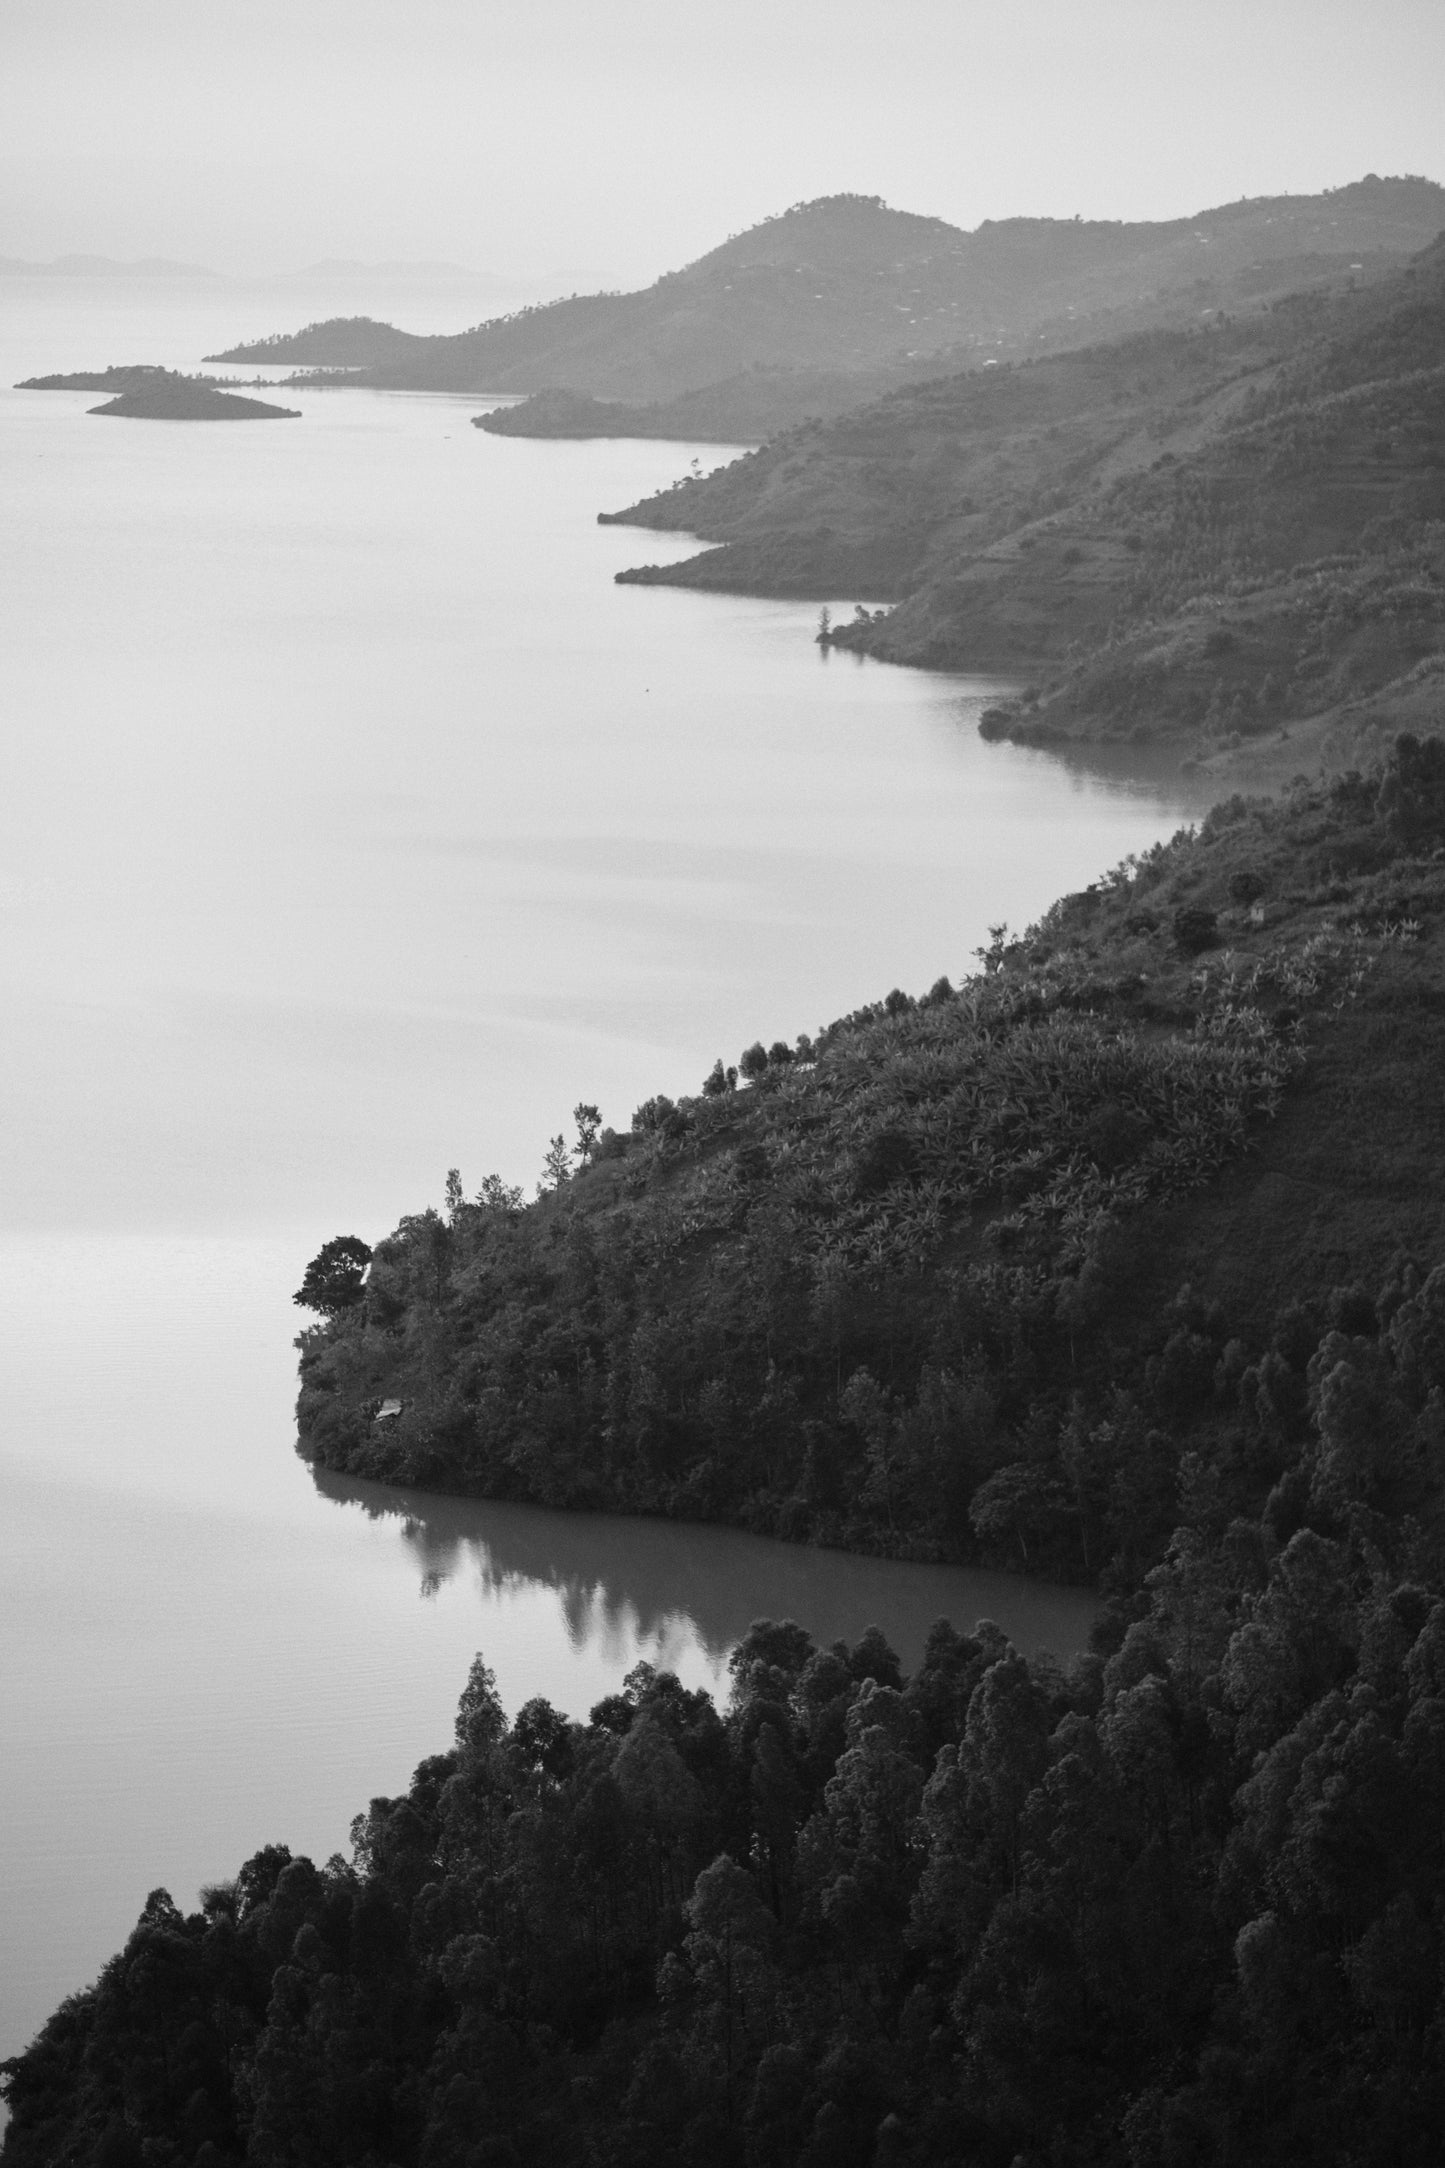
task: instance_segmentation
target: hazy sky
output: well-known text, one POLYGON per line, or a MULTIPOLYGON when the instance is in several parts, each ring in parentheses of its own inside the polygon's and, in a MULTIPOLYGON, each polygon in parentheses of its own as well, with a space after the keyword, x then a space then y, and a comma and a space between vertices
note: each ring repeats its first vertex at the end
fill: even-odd
POLYGON ((44 256, 71 251, 182 255, 234 270, 296 267, 320 255, 442 256, 512 275, 573 269, 638 284, 793 200, 851 188, 967 225, 1020 212, 1113 217, 1168 217, 1248 194, 1315 191, 1373 171, 1445 174, 1445 4, 1440 0, 0 0, 0 254, 44 256))

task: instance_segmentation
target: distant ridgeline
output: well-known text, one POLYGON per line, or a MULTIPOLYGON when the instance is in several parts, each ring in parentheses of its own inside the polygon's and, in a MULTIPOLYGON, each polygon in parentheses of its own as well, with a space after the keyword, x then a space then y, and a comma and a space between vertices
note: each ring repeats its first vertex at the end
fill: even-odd
POLYGON ((1382 733, 1433 725, 1445 686, 1445 240, 1357 292, 1309 298, 1188 331, 1151 332, 1057 356, 918 384, 828 422, 799 428, 732 464, 608 516, 619 522, 698 534, 716 545, 696 558, 621 573, 624 580, 823 599, 850 592, 898 605, 828 629, 829 642, 915 665, 1009 672, 1033 683, 987 722, 991 732, 1029 743, 1171 744, 1200 758, 1260 748, 1308 723, 1314 750, 1333 758, 1377 757, 1382 733))
POLYGON ((696 1099, 648 1101, 621 1138, 580 1106, 578 1150, 553 1140, 547 1194, 528 1208, 496 1178, 368 1245, 342 1237, 313 1260, 298 1297, 326 1320, 300 1337, 305 1446, 330 1466, 568 1502, 725 1516, 756 1528, 1100 1576, 1106 1602, 1094 1652, 1069 1670, 1023 1660, 989 1624, 939 1624, 911 1680, 877 1633, 819 1650, 795 1624, 759 1621, 735 1653, 727 1712, 643 1663, 580 1724, 533 1699, 509 1722, 480 1657, 463 1690, 453 1745, 355 1820, 351 1857, 316 1866, 271 1843, 187 1913, 153 1891, 125 1948, 9 2065, 5 2168, 72 2162, 626 2168, 1169 2168, 1175 2163, 1426 2168, 1445 2119, 1445 744, 1403 737, 1378 773, 1219 807, 1204 824, 1063 901, 1021 939, 998 928, 976 977, 915 1002, 900 993, 807 1039, 719 1064, 696 1099))
MULTIPOLYGON (((232 348, 206 359, 359 365, 372 385, 471 392, 535 392, 559 388, 601 400, 664 404, 684 394, 703 394, 675 417, 679 435, 697 435, 700 416, 749 404, 748 435, 767 434, 797 418, 798 389, 785 382, 790 370, 858 380, 853 402, 913 373, 971 368, 988 356, 1047 350, 1147 326, 1198 323, 1203 312, 1259 308, 1279 293, 1369 277, 1419 250, 1445 226, 1445 190, 1426 180, 1370 178, 1317 196, 1253 199, 1173 221, 1131 224, 1063 219, 988 221, 971 234, 934 218, 895 211, 874 196, 840 195, 794 206, 637 292, 577 296, 525 309, 455 335, 420 337, 362 319, 342 319, 232 348), (773 384, 740 388, 734 380, 753 370, 777 372, 773 384)), ((838 386, 824 383, 812 412, 837 412, 838 386)))

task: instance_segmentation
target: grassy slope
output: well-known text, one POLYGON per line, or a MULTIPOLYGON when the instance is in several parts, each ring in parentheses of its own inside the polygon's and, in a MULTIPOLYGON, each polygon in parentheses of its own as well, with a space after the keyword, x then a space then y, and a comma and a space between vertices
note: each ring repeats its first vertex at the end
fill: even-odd
POLYGON ((1292 1303, 1312 1304, 1316 1339, 1334 1287, 1380 1284, 1402 1256, 1445 1258, 1445 1123, 1437 1088, 1445 1042, 1445 820, 1407 849, 1378 812, 1373 785, 1300 788, 1286 804, 1231 802, 1204 828, 1058 906, 1024 941, 1000 941, 979 978, 916 1002, 900 996, 829 1028, 803 1060, 773 1061, 750 1089, 639 1109, 632 1132, 565 1188, 521 1212, 473 1205, 408 1221, 378 1249, 365 1306, 304 1337, 301 1421, 306 1447, 331 1467, 442 1487, 724 1519, 783 1534, 921 1555, 977 1555, 1133 1579, 1150 1545, 1164 1540, 1179 1455, 1197 1445, 1224 1469, 1242 1509, 1257 1510, 1277 1470, 1239 1439, 1240 1378, 1265 1358, 1292 1303), (1175 914, 1215 911, 1219 947, 1183 954, 1175 914), (401 1420, 376 1424, 373 1410, 390 1393, 405 1403, 401 1420), (1097 1455, 1094 1489, 1078 1472, 1097 1455))
POLYGON ((1172 741, 1205 758, 1307 726, 1311 751, 1325 728, 1354 748, 1382 723, 1427 724, 1440 688, 1445 627, 1445 244, 1437 243, 1406 271, 1334 300, 1306 299, 1207 333, 1150 335, 1032 365, 910 388, 836 422, 802 430, 723 470, 615 515, 624 521, 696 532, 720 546, 681 566, 639 569, 624 578, 827 597, 844 586, 900 603, 887 619, 842 629, 841 641, 893 660, 1039 676, 1044 694, 995 726, 1025 740, 1172 741))

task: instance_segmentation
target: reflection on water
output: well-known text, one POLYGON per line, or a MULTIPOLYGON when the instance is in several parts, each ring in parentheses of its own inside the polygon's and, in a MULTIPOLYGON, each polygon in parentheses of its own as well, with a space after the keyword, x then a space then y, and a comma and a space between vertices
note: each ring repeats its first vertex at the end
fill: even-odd
POLYGON ((930 1624, 943 1615, 963 1629, 988 1616, 1028 1654, 1046 1648, 1065 1658, 1083 1648, 1098 1605, 1091 1594, 970 1568, 897 1562, 793 1545, 724 1528, 638 1517, 573 1513, 503 1502, 463 1499, 355 1480, 313 1467, 316 1489, 337 1504, 357 1506, 373 1521, 395 1522, 425 1598, 466 1575, 488 1609, 507 1607, 544 1590, 554 1593, 574 1652, 590 1651, 612 1666, 638 1654, 675 1669, 694 1651, 716 1672, 755 1617, 796 1618, 820 1644, 856 1640, 870 1623, 878 1625, 908 1668, 918 1661, 930 1624))

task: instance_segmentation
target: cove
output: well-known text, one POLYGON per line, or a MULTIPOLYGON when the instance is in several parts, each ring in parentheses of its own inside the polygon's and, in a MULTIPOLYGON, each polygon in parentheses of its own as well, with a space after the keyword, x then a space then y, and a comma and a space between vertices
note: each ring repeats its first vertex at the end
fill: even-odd
POLYGON ((8 1391, 0 1460, 0 1827, 0 2042, 8 2054, 123 1941, 151 1888, 164 1884, 183 1905, 269 1841, 325 1860, 373 1795, 404 1790, 416 1762, 450 1744, 457 1697, 478 1651, 494 1669, 509 1713, 538 1693, 580 1718, 643 1659, 725 1699, 728 1653, 755 1616, 794 1616, 822 1643, 878 1625, 910 1668, 936 1616, 966 1627, 989 1615, 1024 1648, 1068 1656, 1083 1645, 1096 1606, 1090 1594, 993 1574, 811 1550, 720 1528, 438 1496, 315 1473, 292 1449, 292 1286, 306 1249, 295 1234, 261 1239, 65 1235, 0 1239, 0 1360, 8 1391))

